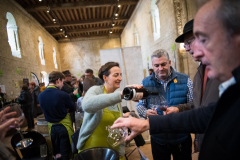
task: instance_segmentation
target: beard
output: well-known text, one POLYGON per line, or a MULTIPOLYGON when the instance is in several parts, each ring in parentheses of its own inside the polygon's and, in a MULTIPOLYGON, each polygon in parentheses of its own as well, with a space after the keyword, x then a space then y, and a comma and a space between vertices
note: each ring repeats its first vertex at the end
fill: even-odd
POLYGON ((168 78, 169 74, 168 71, 161 72, 159 71, 154 73, 156 74, 156 76, 159 80, 164 81, 168 78))

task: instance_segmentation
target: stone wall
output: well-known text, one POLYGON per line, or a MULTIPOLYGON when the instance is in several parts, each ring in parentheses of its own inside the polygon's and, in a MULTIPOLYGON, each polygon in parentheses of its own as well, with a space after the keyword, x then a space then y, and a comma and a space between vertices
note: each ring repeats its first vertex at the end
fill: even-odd
POLYGON ((60 56, 61 58, 62 71, 66 70, 70 70, 71 73, 79 78, 82 74, 83 75, 86 69, 89 68, 93 69, 95 77, 97 73, 101 66, 100 55, 100 49, 104 49, 119 48, 120 46, 120 38, 99 38, 97 39, 92 38, 88 39, 79 39, 74 41, 68 42, 60 42, 59 45, 60 56))
POLYGON ((0 76, 0 85, 4 85, 9 99, 11 99, 20 94, 20 90, 19 88, 22 84, 23 78, 31 79, 30 72, 33 72, 38 78, 41 83, 40 72, 43 71, 49 73, 55 69, 53 58, 53 47, 55 47, 58 67, 60 71, 61 67, 58 46, 58 42, 30 15, 19 5, 13 0, 0 0, 0 62, 0 69, 2 72, 2 76, 0 76), (19 58, 12 56, 11 50, 10 46, 8 42, 8 38, 6 26, 8 21, 6 17, 6 12, 10 12, 14 16, 16 23, 18 27, 18 35, 20 44, 21 54, 21 58, 19 58), (38 41, 38 36, 41 36, 44 45, 44 49, 45 65, 41 65, 39 54, 38 41), (17 72, 17 68, 20 68, 21 73, 17 72))
POLYGON ((178 29, 182 31, 184 24, 195 16, 197 10, 196 1, 188 0, 161 0, 156 1, 157 6, 159 10, 160 24, 160 38, 154 41, 153 34, 153 26, 151 9, 151 0, 140 0, 132 16, 128 22, 121 36, 121 43, 122 47, 128 47, 135 46, 134 31, 135 26, 138 33, 139 41, 139 45, 141 46, 142 54, 142 59, 144 71, 144 75, 146 76, 148 75, 147 70, 148 68, 152 68, 150 59, 151 55, 155 50, 160 49, 166 49, 169 53, 173 68, 176 68, 178 72, 183 72, 189 75, 192 79, 195 74, 198 63, 194 62, 191 56, 181 56, 184 54, 180 54, 179 49, 180 45, 176 43, 176 49, 174 52, 171 47, 175 42, 176 37, 179 36, 178 29), (183 58, 187 58, 188 65, 184 69, 184 64, 186 60, 183 58), (173 60, 175 56, 175 61, 173 60), (179 10, 179 13, 176 11, 179 10))

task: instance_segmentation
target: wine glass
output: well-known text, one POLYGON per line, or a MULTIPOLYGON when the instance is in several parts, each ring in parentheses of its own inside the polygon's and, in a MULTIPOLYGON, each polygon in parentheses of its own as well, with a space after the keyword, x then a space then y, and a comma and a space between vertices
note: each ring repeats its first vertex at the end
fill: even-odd
POLYGON ((152 110, 156 110, 157 102, 156 103, 156 98, 155 97, 151 97, 150 100, 150 107, 152 110))
POLYGON ((113 147, 115 147, 122 143, 123 141, 124 143, 126 136, 127 138, 128 133, 127 128, 123 127, 125 128, 118 128, 112 129, 109 127, 111 126, 107 127, 107 129, 109 132, 109 134, 107 138, 107 142, 113 147))
POLYGON ((168 106, 168 103, 166 99, 162 96, 161 95, 160 100, 159 104, 160 104, 158 108, 163 111, 166 111, 168 106))
POLYGON ((12 105, 9 111, 10 112, 14 112, 18 113, 12 118, 19 118, 19 121, 15 121, 15 122, 17 125, 17 127, 16 128, 21 138, 21 140, 16 144, 16 148, 19 149, 21 149, 26 148, 32 144, 33 140, 32 138, 24 138, 24 137, 21 132, 20 124, 23 122, 24 118, 24 114, 18 105, 12 105))

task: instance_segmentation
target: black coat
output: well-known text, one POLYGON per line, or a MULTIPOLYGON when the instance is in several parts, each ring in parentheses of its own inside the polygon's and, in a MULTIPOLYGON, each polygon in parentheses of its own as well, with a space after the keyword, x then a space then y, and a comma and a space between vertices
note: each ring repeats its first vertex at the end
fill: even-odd
POLYGON ((209 105, 208 107, 205 107, 174 114, 170 114, 165 116, 149 116, 150 130, 150 134, 154 134, 164 132, 179 133, 177 132, 194 133, 203 133, 205 134, 201 148, 201 151, 199 157, 200 160, 231 160, 240 159, 240 127, 239 125, 240 119, 240 66, 232 72, 236 80, 236 84, 229 87, 222 95, 216 104, 209 105), (162 123, 155 123, 160 122, 162 123))
MULTIPOLYGON (((191 109, 196 108, 205 107, 212 103, 214 103, 218 101, 219 97, 219 91, 218 87, 220 84, 221 83, 217 80, 207 78, 207 80, 204 93, 202 98, 202 92, 204 77, 204 67, 201 63, 199 67, 198 67, 196 75, 194 76, 193 87, 193 102, 184 104, 180 104, 178 107, 180 112, 191 109)), ((203 140, 204 134, 197 134, 196 133, 195 138, 198 139, 198 146, 200 150, 201 145, 203 140)))
POLYGON ((73 94, 73 90, 74 88, 68 84, 66 84, 68 83, 64 81, 63 84, 63 88, 62 86, 61 90, 69 94, 71 98, 74 103, 78 100, 77 99, 76 95, 73 94))
POLYGON ((23 110, 26 110, 31 108, 32 106, 32 97, 31 93, 27 91, 28 92, 24 91, 21 91, 21 93, 19 97, 18 98, 19 103, 20 103, 23 110))

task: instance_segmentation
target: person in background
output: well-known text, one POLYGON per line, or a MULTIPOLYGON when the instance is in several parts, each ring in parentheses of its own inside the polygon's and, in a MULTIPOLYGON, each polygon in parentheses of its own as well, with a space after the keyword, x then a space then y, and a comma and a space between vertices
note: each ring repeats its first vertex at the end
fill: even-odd
MULTIPOLYGON (((82 127, 81 127, 77 145, 77 149, 81 151, 80 152, 89 148, 97 147, 101 147, 114 148, 108 144, 107 139, 109 133, 106 127, 111 126, 116 119, 122 116, 122 108, 120 107, 120 103, 123 98, 122 93, 115 90, 120 87, 120 83, 122 80, 122 76, 121 78, 122 73, 118 63, 114 62, 109 62, 99 68, 98 76, 104 81, 104 85, 98 86, 93 86, 85 93, 82 103, 82 107, 84 111, 84 117, 82 127)), ((123 160, 124 158, 124 143, 114 149, 120 152, 120 159, 123 160)))
POLYGON ((148 71, 150 76, 151 74, 152 76, 153 70, 153 69, 149 69, 148 71))
POLYGON ((74 103, 77 101, 77 97, 76 96, 78 93, 78 89, 77 89, 74 91, 73 92, 74 89, 72 85, 71 86, 72 76, 69 70, 64 71, 62 73, 64 74, 65 78, 63 84, 63 88, 62 86, 61 90, 69 94, 71 98, 74 103))
POLYGON ((39 103, 38 98, 39 92, 40 94, 40 90, 39 86, 35 86, 37 85, 33 82, 32 82, 30 83, 29 84, 30 92, 32 95, 32 110, 33 116, 35 119, 38 115, 42 114, 42 113, 39 103))
MULTIPOLYGON (((151 55, 152 65, 154 71, 151 75, 143 79, 142 83, 144 87, 150 91, 159 93, 159 96, 163 96, 167 101, 169 106, 177 106, 180 104, 192 102, 193 98, 192 97, 192 82, 190 78, 185 74, 177 72, 171 67, 171 61, 168 54, 166 50, 162 49, 158 49, 151 55)), ((160 160, 169 160, 172 154, 174 160, 176 159, 181 160, 191 160, 192 146, 192 140, 190 134, 182 133, 174 134, 170 134, 163 133, 151 135, 151 142, 153 158, 160 160)), ((150 115, 157 115, 163 118, 164 112, 158 109, 152 110, 150 106, 151 105, 150 100, 152 96, 148 96, 148 99, 140 100, 136 107, 140 117, 146 118, 150 115)), ((158 122, 161 123, 161 121, 158 122)))
POLYGON ((83 85, 83 82, 85 78, 85 74, 80 77, 80 81, 83 85))
POLYGON ((61 72, 57 71, 54 71, 49 74, 49 85, 45 91, 39 94, 39 99, 40 105, 43 111, 45 116, 45 120, 48 122, 49 134, 51 135, 51 139, 53 147, 53 151, 54 155, 56 155, 60 153, 61 155, 62 160, 69 160, 70 153, 72 144, 71 139, 71 135, 74 133, 72 124, 68 111, 71 112, 75 112, 75 108, 74 104, 71 99, 70 95, 60 90, 63 86, 64 79, 65 77, 61 72))
MULTIPOLYGON (((72 76, 69 70, 64 71, 62 73, 64 74, 65 78, 63 84, 63 88, 62 86, 61 90, 69 94, 74 104, 75 104, 76 101, 77 103, 77 96, 76 96, 78 93, 78 89, 74 90, 73 86, 71 85, 72 77, 72 76)), ((74 124, 75 121, 75 114, 74 112, 70 112, 71 119, 74 124)))
POLYGON ((75 96, 78 98, 80 98, 81 92, 78 88, 79 86, 78 85, 79 83, 75 77, 72 77, 71 84, 72 87, 73 85, 73 91, 78 90, 78 92, 75 96), (79 94, 79 92, 80 92, 80 93, 79 94))
POLYGON ((83 92, 83 83, 85 76, 86 75, 82 75, 78 81, 79 85, 78 89, 79 88, 81 92, 82 94, 83 92))
POLYGON ((4 104, 6 101, 4 97, 6 94, 7 93, 2 93, 1 88, 0 86, 0 108, 4 107, 1 105, 4 104))
POLYGON ((98 78, 93 75, 93 70, 91 69, 86 69, 85 72, 85 78, 92 78, 95 82, 96 85, 103 85, 103 81, 102 80, 98 78))
POLYGON ((80 110, 81 112, 82 108, 82 104, 81 106, 82 102, 82 101, 84 97, 84 96, 90 87, 94 86, 95 84, 94 80, 90 78, 85 78, 83 82, 83 92, 81 97, 79 98, 78 98, 77 102, 77 106, 78 110, 80 110))
POLYGON ((28 89, 28 85, 26 84, 24 84, 22 88, 22 90, 20 96, 18 98, 19 103, 21 104, 21 109, 22 107, 23 112, 28 123, 28 129, 29 131, 33 129, 34 129, 34 120, 32 112, 32 98, 31 94, 28 89))
POLYGON ((40 90, 40 92, 43 92, 46 88, 45 83, 44 81, 41 85, 40 90))

